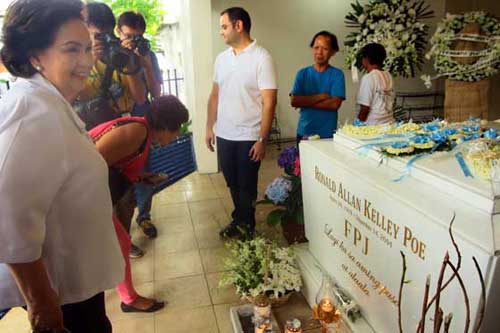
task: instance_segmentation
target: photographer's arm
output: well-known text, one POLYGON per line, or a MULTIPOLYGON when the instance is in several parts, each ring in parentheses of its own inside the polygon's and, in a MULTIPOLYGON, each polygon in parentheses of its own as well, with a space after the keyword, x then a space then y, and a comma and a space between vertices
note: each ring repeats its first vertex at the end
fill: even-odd
POLYGON ((146 88, 153 98, 159 97, 161 94, 161 82, 159 82, 155 76, 154 71, 154 67, 152 57, 149 52, 145 57, 142 57, 142 62, 144 70, 144 74, 146 82, 146 88))

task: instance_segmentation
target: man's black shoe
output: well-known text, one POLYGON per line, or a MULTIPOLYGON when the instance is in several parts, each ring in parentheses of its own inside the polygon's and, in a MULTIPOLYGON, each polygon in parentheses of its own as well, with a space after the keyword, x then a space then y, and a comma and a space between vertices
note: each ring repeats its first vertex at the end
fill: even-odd
POLYGON ((219 232, 219 236, 222 238, 240 238, 242 235, 240 229, 241 228, 237 225, 232 223, 230 223, 219 232))

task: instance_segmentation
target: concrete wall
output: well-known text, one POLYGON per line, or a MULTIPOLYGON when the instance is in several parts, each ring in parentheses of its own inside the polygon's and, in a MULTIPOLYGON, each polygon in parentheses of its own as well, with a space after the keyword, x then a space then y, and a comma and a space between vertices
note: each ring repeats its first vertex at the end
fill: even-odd
MULTIPOLYGON (((276 62, 279 77, 278 118, 284 137, 294 137, 297 123, 297 111, 290 107, 288 94, 292 86, 297 71, 301 68, 312 64, 312 54, 308 45, 313 35, 320 30, 329 30, 337 35, 342 50, 331 59, 331 64, 344 70, 346 81, 346 99, 339 112, 339 124, 343 124, 347 120, 353 120, 355 113, 355 95, 358 88, 357 84, 352 83, 350 72, 344 63, 343 41, 349 30, 345 27, 344 18, 350 9, 351 0, 239 0, 212 0, 212 17, 213 51, 214 57, 226 47, 219 35, 219 14, 223 9, 233 6, 242 6, 250 13, 253 23, 251 36, 268 49, 276 62)), ((418 73, 416 79, 397 80, 397 91, 421 91, 425 89, 418 73)), ((444 14, 445 0, 433 0, 427 2, 432 5, 436 17, 428 22, 437 22, 444 14)), ((434 23, 431 28, 431 34, 435 29, 434 23)), ((432 71, 428 66, 426 72, 432 71)))

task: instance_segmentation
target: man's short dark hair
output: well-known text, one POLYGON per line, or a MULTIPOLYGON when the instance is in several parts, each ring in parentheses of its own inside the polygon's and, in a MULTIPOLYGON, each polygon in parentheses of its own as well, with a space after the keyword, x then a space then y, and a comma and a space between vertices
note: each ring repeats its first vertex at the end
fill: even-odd
POLYGON ((248 33, 250 33, 251 27, 251 19, 249 13, 244 9, 240 7, 230 7, 221 12, 220 16, 227 14, 229 18, 233 25, 239 20, 242 21, 243 26, 243 30, 244 30, 248 33))
POLYGON ((141 13, 132 11, 128 11, 121 14, 118 19, 118 29, 119 29, 123 26, 127 26, 131 28, 140 30, 145 31, 146 29, 146 22, 143 15, 141 13))
POLYGON ((387 55, 386 56, 386 51, 384 47, 380 44, 376 43, 371 43, 366 45, 361 49, 360 53, 361 59, 365 58, 371 63, 369 64, 376 65, 382 67, 387 55))
POLYGON ((338 41, 336 36, 328 31, 323 30, 315 34, 313 38, 310 43, 310 45, 311 49, 314 45, 315 41, 317 37, 321 36, 329 38, 330 42, 330 48, 336 52, 340 51, 339 50, 338 41))
POLYGON ((113 31, 116 24, 116 20, 111 8, 107 5, 103 3, 97 2, 91 2, 86 5, 87 15, 87 22, 86 22, 88 26, 93 26, 100 30, 105 31, 113 31))

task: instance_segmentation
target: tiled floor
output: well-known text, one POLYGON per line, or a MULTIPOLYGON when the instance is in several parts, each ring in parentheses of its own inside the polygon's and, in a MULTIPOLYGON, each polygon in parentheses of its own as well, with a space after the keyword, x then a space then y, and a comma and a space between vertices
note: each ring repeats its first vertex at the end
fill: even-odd
MULTIPOLYGON (((229 317, 229 307, 240 302, 233 288, 218 288, 218 281, 223 268, 222 261, 227 252, 218 235, 219 229, 229 222, 232 205, 222 174, 204 175, 195 173, 160 193, 155 198, 152 213, 153 219, 159 230, 159 236, 154 240, 147 240, 135 226, 132 232, 134 242, 146 251, 146 256, 132 261, 133 277, 136 288, 143 296, 151 296, 168 301, 166 308, 154 314, 123 314, 119 307, 120 302, 115 291, 107 291, 106 296, 108 313, 116 333, 161 333, 165 332, 186 333, 201 331, 209 333, 232 333, 229 317)), ((15 308, 0 323, 0 333, 20 333, 29 332, 29 327, 24 310, 15 308)), ((277 148, 271 145, 266 158, 261 167, 259 183, 259 194, 263 193, 267 184, 282 172, 276 165, 277 148)), ((293 316, 308 319, 310 312, 302 296, 292 297, 290 305, 276 311, 276 316, 283 321, 293 316)), ((279 230, 266 226, 263 222, 270 207, 259 206, 257 211, 258 231, 278 240, 281 236, 279 230)))

